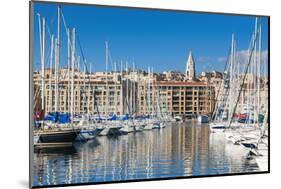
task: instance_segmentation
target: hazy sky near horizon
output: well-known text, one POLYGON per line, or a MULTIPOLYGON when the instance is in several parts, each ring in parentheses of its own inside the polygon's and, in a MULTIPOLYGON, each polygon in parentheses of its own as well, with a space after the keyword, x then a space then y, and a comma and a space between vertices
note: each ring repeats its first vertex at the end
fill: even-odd
MULTIPOLYGON (((225 60, 229 50, 231 42, 231 35, 234 34, 237 41, 237 50, 242 52, 248 49, 255 23, 255 16, 244 16, 217 14, 212 14, 189 12, 169 11, 128 8, 104 7, 63 4, 61 7, 67 26, 71 28, 75 27, 82 48, 83 54, 88 64, 91 63, 94 71, 105 71, 105 41, 109 42, 111 62, 128 61, 130 66, 134 60, 136 68, 147 70, 148 66, 153 67, 154 71, 159 72, 170 70, 175 70, 184 72, 189 50, 192 50, 196 65, 196 71, 198 75, 201 71, 214 70, 223 70, 225 60)), ((38 20, 37 13, 46 18, 47 25, 46 42, 46 67, 49 67, 50 41, 51 41, 50 34, 57 35, 57 4, 39 3, 35 1, 34 12, 34 57, 35 69, 40 69, 40 58, 38 20)), ((65 27, 61 18, 61 67, 67 66, 67 37, 65 27)), ((262 28, 262 47, 263 51, 267 51, 268 47, 268 18, 261 18, 262 28)), ((77 39, 76 45, 77 53, 82 57, 80 46, 77 39)), ((112 70, 111 65, 108 70, 112 70)))

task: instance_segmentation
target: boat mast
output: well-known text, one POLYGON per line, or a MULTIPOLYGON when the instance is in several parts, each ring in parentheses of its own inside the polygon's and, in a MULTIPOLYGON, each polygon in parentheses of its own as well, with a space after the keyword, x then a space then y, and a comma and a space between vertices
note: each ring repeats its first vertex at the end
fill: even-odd
POLYGON ((73 119, 74 105, 74 71, 75 55, 75 28, 73 28, 72 31, 72 50, 71 55, 72 53, 71 60, 71 73, 72 71, 71 76, 71 105, 70 109, 71 117, 71 123, 73 123, 73 119))
POLYGON ((55 70, 55 81, 56 79, 55 86, 55 112, 58 112, 58 108, 59 94, 58 84, 59 80, 59 72, 58 68, 59 70, 60 58, 60 16, 61 8, 62 7, 58 6, 58 16, 57 35, 56 52, 55 70))
POLYGON ((52 33, 51 38, 51 45, 50 60, 50 66, 49 81, 49 112, 52 112, 52 70, 53 72, 52 68, 53 64, 52 66, 53 62, 53 56, 54 40, 54 36, 52 33))
MULTIPOLYGON (((250 106, 251 102, 250 103, 251 97, 251 92, 250 88, 251 82, 251 74, 250 76, 251 71, 251 67, 252 63, 250 61, 249 64, 250 64, 248 69, 249 69, 247 77, 248 82, 247 85, 247 89, 248 93, 247 97, 247 101, 246 104, 247 102, 246 110, 248 111, 247 114, 248 114, 247 117, 247 125, 249 124, 250 116, 251 116, 249 110, 248 110, 250 106)), ((254 32, 252 39, 252 42, 253 44, 256 36, 254 35, 256 35, 254 32)))
POLYGON ((82 99, 82 103, 83 101, 81 108, 83 110, 80 110, 84 113, 83 114, 89 113, 85 110, 85 104, 87 96, 86 93, 86 66, 84 63, 83 70, 83 87, 81 91, 83 92, 81 93, 82 99))
POLYGON ((46 28, 45 25, 45 19, 43 16, 42 21, 42 42, 41 46, 42 44, 41 51, 41 79, 42 77, 41 84, 42 91, 41 94, 41 108, 44 112, 45 110, 45 33, 46 35, 45 28, 46 28))
POLYGON ((88 112, 87 112, 89 116, 90 114, 90 102, 91 90, 90 86, 91 88, 90 83, 90 77, 91 71, 92 67, 91 69, 91 63, 89 66, 89 71, 90 69, 89 73, 88 88, 88 112))
POLYGON ((57 78, 56 80, 57 76, 57 73, 58 75, 57 70, 57 48, 58 50, 57 45, 57 38, 55 38, 55 45, 54 49, 55 59, 55 67, 54 65, 55 71, 54 69, 55 73, 54 72, 55 76, 55 107, 54 111, 57 112, 57 107, 56 109, 57 105, 57 96, 56 98, 57 90, 57 78))
POLYGON ((225 98, 226 94, 226 90, 224 86, 224 83, 226 79, 225 76, 225 72, 227 71, 230 55, 230 50, 227 56, 227 59, 225 63, 223 72, 222 79, 220 82, 218 91, 215 98, 215 108, 214 106, 212 115, 211 120, 217 120, 218 118, 218 114, 220 110, 224 105, 225 98))
MULTIPOLYGON (((236 64, 236 86, 237 90, 235 90, 236 96, 239 92, 239 88, 240 78, 240 63, 238 59, 237 58, 236 47, 237 49, 237 43, 235 39, 234 44, 234 61, 236 64)), ((241 105, 242 102, 243 101, 239 99, 238 106, 241 105), (240 105, 239 103, 240 101, 240 105)))
POLYGON ((129 114, 129 104, 128 106, 129 98, 129 89, 128 84, 129 86, 128 75, 128 63, 126 60, 126 75, 127 73, 126 82, 126 100, 127 110, 127 114, 129 114))
POLYGON ((68 82, 67 93, 67 104, 69 110, 70 104, 70 68, 71 64, 70 66, 71 62, 71 43, 70 34, 70 30, 71 29, 67 28, 67 39, 68 37, 67 42, 67 55, 68 71, 68 80, 67 84, 68 82))
POLYGON ((267 71, 268 57, 267 56, 269 55, 266 55, 266 58, 264 62, 264 82, 263 80, 264 86, 263 85, 264 89, 265 96, 264 94, 265 98, 264 105, 264 109, 267 110, 268 109, 267 100, 267 93, 268 95, 266 86, 267 80, 267 71))
MULTIPOLYGON (((229 97, 230 97, 229 100, 230 104, 229 102, 229 112, 228 112, 231 117, 232 113, 233 105, 233 94, 234 86, 233 77, 233 73, 234 57, 234 34, 232 34, 231 48, 231 52, 230 67, 230 76, 229 80, 230 84, 230 90, 229 88, 230 92, 229 97)), ((233 119, 230 117, 229 117, 229 119, 233 119)))
POLYGON ((130 69, 130 113, 132 116, 133 112, 133 92, 132 94, 133 90, 133 84, 132 73, 130 69))
POLYGON ((117 81, 118 77, 116 69, 116 62, 114 62, 114 71, 115 79, 114 83, 115 87, 114 95, 115 109, 114 107, 115 112, 114 112, 116 116, 117 114, 117 84, 116 79, 117 81))
MULTIPOLYGON (((98 110, 98 105, 96 104, 95 93, 95 87, 94 83, 91 89, 91 83, 92 69, 89 74, 89 78, 88 76, 89 80, 88 79, 89 83, 89 89, 90 87, 89 95, 89 99, 91 95, 92 97, 92 113, 94 116, 95 112, 95 108, 97 107, 98 110), (91 92, 92 90, 92 94, 91 92)), ((99 111, 97 111, 97 112, 99 116, 100 119, 99 111)), ((93 66, 93 71, 94 69, 94 64, 93 66)))
MULTIPOLYGON (((77 76, 78 81, 76 83, 76 93, 79 94, 80 94, 80 78, 81 80, 80 76, 80 72, 81 74, 80 69, 80 56, 77 56, 77 70, 78 78, 77 76)), ((77 112, 76 112, 76 107, 74 113, 76 113, 78 112, 80 115, 81 111, 81 108, 79 104, 81 103, 77 104, 79 108, 77 108, 78 109, 77 112)))
POLYGON ((155 115, 155 103, 154 96, 153 81, 153 67, 152 66, 151 71, 150 75, 152 75, 148 78, 150 78, 151 88, 151 92, 150 90, 151 93, 151 97, 152 108, 151 112, 152 110, 152 115, 156 116, 155 115))
POLYGON ((120 78, 121 85, 120 88, 121 86, 120 96, 121 110, 120 114, 121 112, 122 116, 124 114, 123 105, 123 62, 121 59, 121 63, 119 64, 121 64, 120 69, 121 69, 120 74, 121 75, 120 78))
POLYGON ((250 49, 250 51, 247 65, 245 67, 244 73, 243 77, 242 82, 240 85, 240 89, 235 102, 236 102, 233 109, 230 121, 229 122, 228 128, 229 126, 230 128, 233 121, 234 114, 236 110, 238 103, 238 101, 240 98, 243 87, 243 86, 245 83, 246 78, 250 65, 251 64, 254 52, 255 46, 257 39, 257 35, 255 32, 253 39, 250 49))
MULTIPOLYGON (((255 120, 256 122, 258 116, 257 113, 258 109, 257 111, 257 96, 256 94, 257 88, 256 86, 257 80, 256 76, 257 78, 257 43, 255 43, 254 57, 253 70, 253 89, 254 87, 253 92, 254 92, 253 94, 254 106, 253 111, 254 109, 254 116, 253 118, 255 124, 255 120)), ((258 34, 258 19, 256 16, 255 27, 255 32, 257 36, 258 34)))
POLYGON ((106 52, 105 54, 106 58, 105 56, 106 62, 106 100, 105 104, 106 102, 105 112, 105 116, 107 116, 108 112, 108 98, 109 100, 108 95, 109 95, 108 92, 108 72, 107 74, 108 70, 108 41, 106 41, 105 44, 106 52))
POLYGON ((133 101, 132 106, 132 114, 135 114, 135 110, 136 106, 135 101, 135 63, 133 60, 133 79, 132 94, 132 103, 133 101))
MULTIPOLYGON (((135 100, 135 112, 140 113, 139 108, 140 94, 138 91, 136 95, 137 98, 135 100)), ((136 71, 136 81, 135 90, 140 91, 139 85, 140 87, 139 75, 138 68, 136 71)))
POLYGON ((150 67, 148 67, 148 113, 151 114, 151 101, 150 86, 150 67))
POLYGON ((259 124, 259 119, 260 109, 261 105, 260 107, 260 97, 261 99, 260 91, 261 93, 260 89, 261 73, 261 49, 262 43, 261 45, 262 41, 261 38, 262 32, 262 28, 260 23, 259 30, 259 51, 258 56, 259 54, 258 61, 258 69, 257 67, 258 71, 257 70, 258 74, 257 72, 258 77, 257 75, 258 81, 257 85, 258 91, 258 103, 257 101, 258 107, 257 106, 258 113, 257 111, 258 117, 258 122, 259 124))

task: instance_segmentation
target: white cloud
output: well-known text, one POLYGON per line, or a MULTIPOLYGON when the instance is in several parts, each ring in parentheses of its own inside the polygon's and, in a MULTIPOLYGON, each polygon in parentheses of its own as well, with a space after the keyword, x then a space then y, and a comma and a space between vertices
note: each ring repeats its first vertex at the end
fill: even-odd
MULTIPOLYGON (((241 50, 236 52, 237 56, 237 59, 236 59, 239 64, 239 67, 240 71, 243 71, 248 62, 249 56, 249 51, 247 50, 241 50)), ((263 50, 261 53, 261 71, 263 72, 265 63, 267 65, 268 63, 268 52, 267 50, 263 50)), ((227 61, 227 57, 223 56, 222 57, 218 57, 217 60, 218 63, 223 63, 223 64, 227 61)), ((252 60, 254 59, 254 55, 253 53, 252 60)), ((257 61, 258 59, 258 52, 257 54, 257 61)), ((267 67, 269 66, 265 66, 267 67)))
POLYGON ((200 56, 202 57, 198 57, 197 60, 199 62, 210 62, 211 61, 211 57, 205 56, 200 56))
POLYGON ((220 63, 225 63, 227 59, 227 57, 220 57, 216 60, 220 63))
MULTIPOLYGON (((241 51, 237 51, 237 60, 239 63, 244 65, 248 63, 249 58, 250 54, 248 50, 239 50, 241 51)), ((261 52, 261 64, 267 63, 268 52, 269 51, 265 50, 261 52)), ((258 53, 256 55, 258 60, 259 56, 258 53)), ((254 53, 252 56, 252 59, 254 59, 254 53)))

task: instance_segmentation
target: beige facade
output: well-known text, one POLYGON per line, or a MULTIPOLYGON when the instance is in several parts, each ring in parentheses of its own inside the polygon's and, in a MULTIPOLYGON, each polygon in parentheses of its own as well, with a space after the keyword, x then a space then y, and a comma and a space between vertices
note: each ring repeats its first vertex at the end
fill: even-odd
MULTIPOLYGON (((113 113, 119 115, 123 114, 122 93, 122 85, 118 79, 118 74, 107 74, 98 73, 97 75, 93 74, 85 74, 76 70, 74 80, 74 97, 73 102, 74 106, 73 110, 75 114, 81 114, 85 113, 98 114, 96 113, 104 114, 113 113), (108 75, 108 81, 105 80, 108 75)), ((59 85, 59 95, 58 102, 57 111, 67 113, 65 112, 70 112, 71 102, 71 79, 72 78, 68 79, 67 74, 63 74, 65 70, 61 70, 60 74, 59 85)), ((49 69, 45 73, 45 112, 54 112, 56 108, 55 99, 55 81, 54 74, 50 75, 51 73, 49 69)), ((38 90, 41 92, 41 77, 40 73, 34 73, 34 93, 36 94, 38 90)), ((40 106, 39 100, 34 105, 37 110, 36 106, 40 106)), ((41 94, 36 96, 37 98, 41 98, 41 94)))
MULTIPOLYGON (((215 94, 212 86, 210 86, 205 82, 170 81, 159 81, 157 74, 148 74, 144 72, 123 72, 121 76, 121 72, 111 73, 99 72, 88 74, 75 70, 74 85, 74 114, 81 114, 85 113, 96 114, 115 114, 120 115, 128 113, 138 114, 156 114, 160 111, 169 114, 176 115, 189 116, 201 114, 208 114, 212 112, 214 107, 214 100, 215 94)), ((60 71, 59 86, 59 94, 57 110, 61 112, 70 112, 71 102, 71 78, 68 79, 67 70, 63 69, 60 71)), ((54 73, 51 73, 50 70, 45 70, 45 112, 55 112, 55 82, 54 73)), ((40 110, 41 88, 41 76, 39 72, 34 72, 34 83, 35 102, 35 107, 40 110)))
POLYGON ((214 100, 215 94, 213 88, 204 82, 189 82, 175 81, 171 82, 163 81, 154 81, 150 89, 145 85, 139 84, 139 101, 138 105, 139 109, 139 113, 144 114, 150 114, 159 111, 159 109, 164 113, 170 114, 174 116, 178 115, 190 117, 201 114, 208 114, 212 113, 214 106, 214 100))

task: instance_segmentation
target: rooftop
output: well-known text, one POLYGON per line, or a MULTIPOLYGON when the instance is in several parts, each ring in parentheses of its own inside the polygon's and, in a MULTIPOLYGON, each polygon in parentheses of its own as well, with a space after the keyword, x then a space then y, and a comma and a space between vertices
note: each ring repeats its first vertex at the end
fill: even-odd
POLYGON ((195 81, 197 82, 185 81, 156 81, 155 84, 158 85, 174 86, 208 86, 207 82, 199 82, 195 81))

